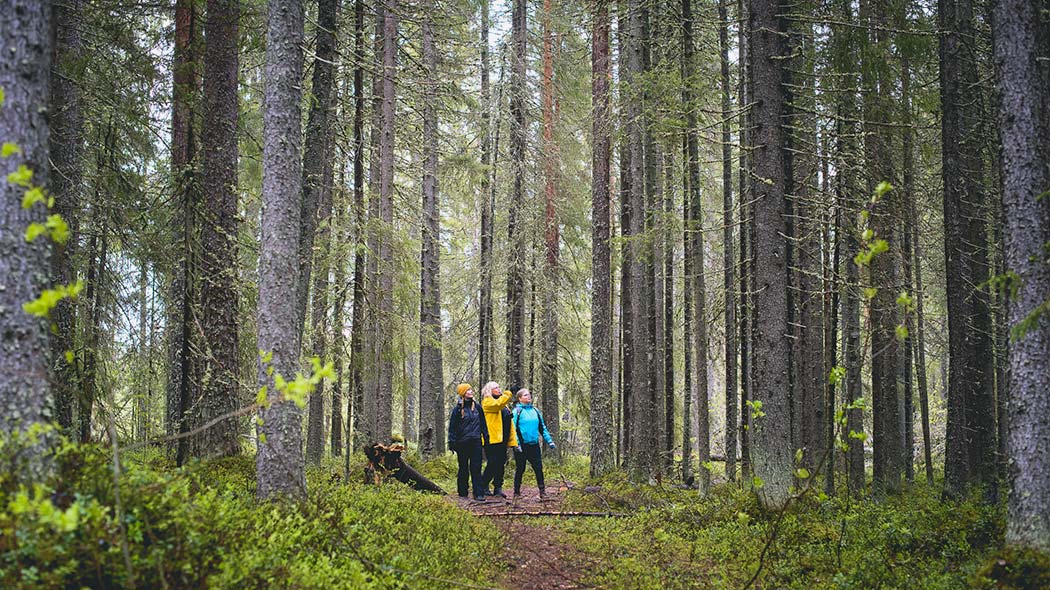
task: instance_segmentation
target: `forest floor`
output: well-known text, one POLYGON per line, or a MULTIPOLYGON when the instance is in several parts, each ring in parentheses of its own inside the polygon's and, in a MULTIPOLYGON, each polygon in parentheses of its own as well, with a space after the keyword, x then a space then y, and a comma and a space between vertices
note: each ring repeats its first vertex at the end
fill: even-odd
MULTIPOLYGON (((525 590, 565 590, 590 587, 580 581, 596 566, 586 555, 567 542, 564 536, 546 515, 562 512, 563 493, 571 484, 564 482, 547 488, 547 498, 540 500, 538 487, 523 484, 521 495, 517 498, 490 498, 485 502, 455 500, 463 507, 476 516, 492 520, 501 532, 504 546, 492 549, 506 569, 501 587, 525 590)), ((553 518, 581 518, 578 516, 556 516, 553 518)))

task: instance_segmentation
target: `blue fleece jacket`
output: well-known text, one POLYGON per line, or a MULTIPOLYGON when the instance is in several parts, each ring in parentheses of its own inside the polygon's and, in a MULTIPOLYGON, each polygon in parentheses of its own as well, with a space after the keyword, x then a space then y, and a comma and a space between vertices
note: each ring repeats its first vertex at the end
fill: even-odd
POLYGON ((553 444, 553 440, 548 430, 545 425, 542 415, 531 403, 526 404, 522 404, 515 408, 513 415, 513 419, 518 438, 519 444, 538 444, 542 433, 543 440, 549 445, 553 444))

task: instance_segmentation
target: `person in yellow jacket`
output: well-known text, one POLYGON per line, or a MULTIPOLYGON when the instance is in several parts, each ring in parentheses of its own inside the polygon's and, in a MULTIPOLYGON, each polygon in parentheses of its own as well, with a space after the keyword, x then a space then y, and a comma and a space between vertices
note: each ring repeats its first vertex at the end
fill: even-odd
POLYGON ((482 389, 482 407, 489 435, 489 439, 485 447, 487 463, 482 476, 482 485, 488 495, 506 498, 502 488, 507 460, 507 449, 517 446, 517 438, 511 422, 511 412, 507 407, 513 396, 509 390, 502 391, 498 382, 489 382, 482 389), (495 487, 491 493, 487 492, 491 483, 495 487))

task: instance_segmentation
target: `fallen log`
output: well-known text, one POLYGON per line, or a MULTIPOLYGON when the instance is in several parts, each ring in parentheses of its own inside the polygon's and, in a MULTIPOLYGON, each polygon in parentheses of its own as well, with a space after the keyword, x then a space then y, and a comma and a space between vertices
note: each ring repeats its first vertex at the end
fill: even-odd
POLYGON ((576 512, 554 511, 513 511, 509 512, 481 512, 476 514, 479 516, 498 517, 507 516, 546 516, 569 517, 606 517, 615 518, 626 517, 630 515, 624 513, 602 512, 576 512))
POLYGON ((388 446, 378 443, 374 443, 365 447, 364 452, 369 461, 365 469, 365 484, 381 485, 382 481, 387 478, 392 478, 411 487, 416 490, 442 494, 447 493, 430 480, 406 463, 401 455, 405 448, 404 445, 395 443, 388 446))

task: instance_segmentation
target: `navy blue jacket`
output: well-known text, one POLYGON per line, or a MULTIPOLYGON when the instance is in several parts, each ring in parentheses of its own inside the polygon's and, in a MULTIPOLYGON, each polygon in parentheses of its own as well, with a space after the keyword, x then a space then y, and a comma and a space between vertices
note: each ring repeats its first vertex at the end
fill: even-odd
POLYGON ((449 449, 454 449, 459 443, 478 441, 488 445, 489 437, 486 422, 483 415, 481 405, 475 400, 468 400, 462 399, 452 407, 449 420, 447 441, 449 449))

